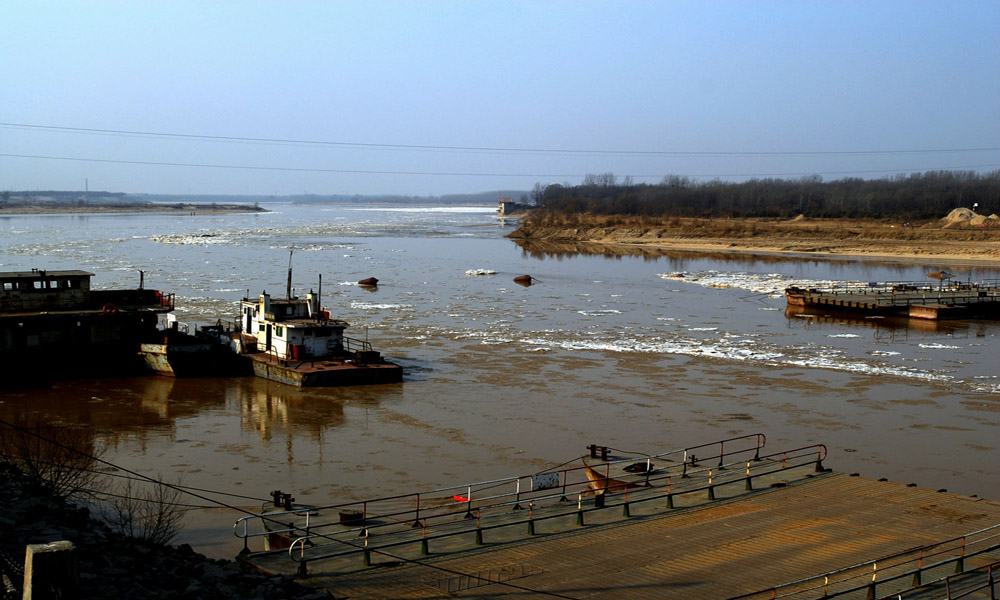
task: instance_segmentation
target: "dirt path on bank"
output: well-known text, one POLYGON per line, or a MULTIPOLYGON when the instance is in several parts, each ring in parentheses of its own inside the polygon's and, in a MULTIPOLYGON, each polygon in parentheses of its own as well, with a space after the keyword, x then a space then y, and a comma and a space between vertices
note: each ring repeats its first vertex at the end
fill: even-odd
POLYGON ((589 220, 576 223, 527 223, 506 237, 527 241, 562 242, 582 242, 612 246, 629 246, 710 252, 771 253, 888 258, 912 258, 1000 264, 1000 227, 993 223, 980 227, 945 227, 938 221, 910 224, 869 221, 820 220, 771 221, 756 219, 672 219, 666 223, 652 224, 605 219, 603 223, 589 220))

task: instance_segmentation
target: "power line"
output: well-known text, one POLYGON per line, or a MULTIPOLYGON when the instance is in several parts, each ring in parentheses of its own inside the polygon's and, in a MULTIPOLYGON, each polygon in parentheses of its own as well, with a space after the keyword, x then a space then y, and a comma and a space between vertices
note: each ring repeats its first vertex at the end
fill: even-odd
MULTIPOLYGON (((567 178, 577 178, 585 176, 580 174, 510 173, 422 171, 368 170, 295 167, 279 167, 157 161, 145 161, 20 154, 0 153, 0 157, 30 159, 134 165, 139 166, 157 166, 286 172, 300 172, 371 175, 438 176, 480 177, 567 178)), ((813 175, 841 175, 953 170, 965 170, 991 168, 1000 168, 1000 164, 981 164, 943 167, 919 167, 896 169, 794 172, 790 173, 693 174, 686 176, 704 178, 747 177, 751 178, 768 177, 789 177, 813 175)), ((653 178, 661 178, 664 174, 627 174, 628 177, 648 179, 653 178)))
MULTIPOLYGON (((150 483, 163 486, 173 490, 228 509, 248 515, 278 522, 263 515, 204 496, 185 488, 156 479, 131 470, 46 437, 0 418, 0 425, 31 436, 48 443, 123 472, 150 483)), ((474 579, 526 592, 570 600, 576 599, 558 593, 530 588, 505 581, 493 581, 471 574, 418 560, 395 555, 384 550, 371 550, 374 552, 403 563, 408 563, 445 573, 474 579)), ((359 544, 341 540, 320 534, 313 534, 319 537, 329 539, 359 550, 363 549, 359 544)))
POLYGON ((210 135, 56 126, 0 122, 0 127, 88 134, 115 135, 207 141, 239 142, 243 143, 320 146, 359 148, 513 153, 536 154, 664 156, 817 156, 958 153, 998 151, 1000 147, 925 149, 892 149, 829 151, 690 151, 536 148, 475 146, 355 142, 230 136, 218 136, 210 135))

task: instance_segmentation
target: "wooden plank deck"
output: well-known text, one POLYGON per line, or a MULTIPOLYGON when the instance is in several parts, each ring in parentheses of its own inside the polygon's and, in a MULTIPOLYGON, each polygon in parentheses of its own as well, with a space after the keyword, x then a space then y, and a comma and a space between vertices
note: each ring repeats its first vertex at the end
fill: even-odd
MULTIPOLYGON (((1000 523, 1000 502, 840 474, 828 473, 797 481, 786 487, 765 489, 684 509, 659 510, 551 533, 420 557, 414 561, 386 563, 383 556, 372 560, 376 566, 325 572, 322 562, 309 563, 310 576, 301 583, 327 589, 337 598, 367 599, 380 598, 607 598, 645 599, 675 598, 706 599, 729 598, 954 537, 1000 523), (476 576, 505 580, 508 585, 478 581, 476 576)), ((609 507, 606 511, 621 515, 621 507, 609 507)))

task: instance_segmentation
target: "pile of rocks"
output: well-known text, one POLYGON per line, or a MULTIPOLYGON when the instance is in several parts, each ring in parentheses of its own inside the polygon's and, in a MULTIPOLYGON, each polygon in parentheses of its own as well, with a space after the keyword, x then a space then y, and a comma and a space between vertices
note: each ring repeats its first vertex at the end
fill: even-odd
POLYGON ((171 546, 142 543, 123 537, 91 517, 89 510, 42 494, 25 494, 17 472, 0 465, 0 497, 4 497, 4 508, 0 517, 0 599, 21 598, 21 593, 26 546, 64 540, 74 544, 79 571, 79 584, 72 597, 100 599, 139 598, 149 599, 168 598, 200 599, 205 598, 243 598, 257 600, 293 598, 300 600, 316 600, 332 598, 327 592, 301 586, 288 577, 263 575, 238 562, 210 559, 193 551, 189 545, 171 546))

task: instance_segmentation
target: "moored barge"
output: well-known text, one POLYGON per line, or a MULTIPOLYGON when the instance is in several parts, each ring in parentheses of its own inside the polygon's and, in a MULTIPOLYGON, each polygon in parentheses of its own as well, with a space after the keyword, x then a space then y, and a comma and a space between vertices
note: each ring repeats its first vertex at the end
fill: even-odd
POLYGON ((786 298, 789 306, 837 312, 854 312, 874 315, 907 317, 917 319, 957 319, 1000 316, 1000 280, 993 279, 976 282, 945 282, 935 283, 913 282, 872 282, 868 283, 846 282, 823 287, 802 288, 793 286, 785 289, 786 298))
POLYGON ((34 269, 27 272, 0 272, 0 364, 4 364, 0 387, 44 387, 59 379, 84 376, 112 376, 141 373, 142 362, 136 351, 142 341, 156 335, 159 316, 174 310, 174 295, 143 287, 142 278, 137 289, 91 290, 91 278, 95 274, 79 270, 50 271, 34 269))

